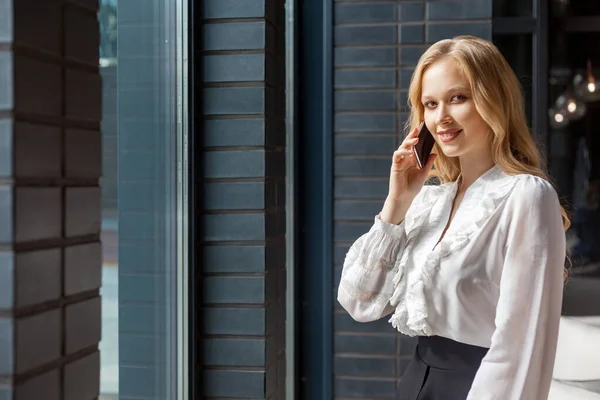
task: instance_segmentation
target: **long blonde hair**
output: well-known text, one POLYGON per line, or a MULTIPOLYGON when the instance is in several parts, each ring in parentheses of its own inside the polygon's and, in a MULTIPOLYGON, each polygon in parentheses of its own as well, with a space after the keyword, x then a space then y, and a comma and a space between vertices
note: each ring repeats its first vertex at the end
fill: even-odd
MULTIPOLYGON (((424 107, 421 102, 423 74, 429 66, 444 57, 451 57, 459 66, 470 85, 476 109, 489 127, 491 132, 490 138, 493 161, 507 174, 530 174, 550 181, 543 165, 541 156, 526 121, 522 88, 515 74, 499 50, 489 41, 471 36, 458 36, 452 39, 447 39, 436 42, 421 56, 411 80, 409 91, 410 116, 407 125, 408 133, 416 128, 424 118, 424 107)), ((442 182, 455 181, 459 177, 460 167, 458 158, 448 158, 435 145, 433 151, 438 154, 431 174, 438 177, 442 182)), ((565 231, 569 228, 570 222, 565 209, 560 207, 565 231)))

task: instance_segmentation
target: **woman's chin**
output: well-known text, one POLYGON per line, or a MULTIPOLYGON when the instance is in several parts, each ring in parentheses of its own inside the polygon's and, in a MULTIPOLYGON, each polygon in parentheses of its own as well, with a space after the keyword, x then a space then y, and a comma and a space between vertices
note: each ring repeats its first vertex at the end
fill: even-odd
POLYGON ((438 145, 439 150, 447 157, 450 158, 454 158, 459 157, 462 153, 458 147, 454 146, 443 146, 443 147, 438 145))

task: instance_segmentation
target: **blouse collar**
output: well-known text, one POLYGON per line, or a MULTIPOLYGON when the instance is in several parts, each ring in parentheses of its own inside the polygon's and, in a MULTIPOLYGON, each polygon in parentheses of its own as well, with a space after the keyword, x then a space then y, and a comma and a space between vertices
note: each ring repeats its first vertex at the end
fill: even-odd
MULTIPOLYGON (((494 165, 480 176, 471 184, 467 190, 476 191, 470 188, 485 188, 487 185, 507 176, 496 163, 494 165)), ((453 181, 451 185, 454 192, 458 189, 458 183, 462 176, 462 171, 454 182, 453 181)))

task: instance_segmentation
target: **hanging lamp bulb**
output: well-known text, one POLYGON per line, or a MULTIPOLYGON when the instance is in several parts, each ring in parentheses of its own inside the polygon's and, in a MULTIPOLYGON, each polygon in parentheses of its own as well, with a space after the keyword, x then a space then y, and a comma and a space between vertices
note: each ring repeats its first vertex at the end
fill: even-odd
POLYGON ((565 111, 558 108, 551 108, 549 111, 550 126, 555 129, 563 129, 569 125, 569 120, 565 111))
POLYGON ((587 107, 585 103, 577 99, 572 93, 570 89, 567 92, 559 96, 556 101, 556 109, 563 111, 566 115, 569 120, 578 120, 582 118, 585 114, 587 110, 587 107))
POLYGON ((573 83, 574 91, 576 96, 582 100, 586 102, 592 102, 600 100, 600 89, 593 74, 591 61, 588 59, 586 67, 586 74, 578 74, 574 76, 573 83))

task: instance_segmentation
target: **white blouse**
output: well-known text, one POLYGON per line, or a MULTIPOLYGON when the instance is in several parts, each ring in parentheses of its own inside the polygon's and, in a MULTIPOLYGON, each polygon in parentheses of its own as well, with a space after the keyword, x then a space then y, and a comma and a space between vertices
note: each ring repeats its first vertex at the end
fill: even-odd
POLYGON ((531 175, 508 175, 495 165, 468 188, 444 237, 438 242, 448 222, 457 187, 456 182, 435 186, 424 186, 410 207, 401 225, 388 224, 376 217, 373 227, 352 245, 345 259, 337 299, 354 319, 360 322, 374 321, 393 312, 389 322, 401 333, 411 336, 440 336, 464 343, 489 348, 476 375, 467 400, 547 400, 553 370, 563 292, 563 273, 566 251, 566 243, 558 196, 549 182, 531 175))

